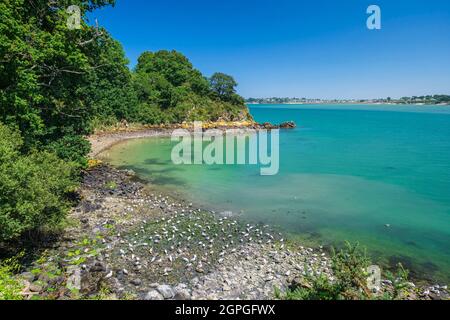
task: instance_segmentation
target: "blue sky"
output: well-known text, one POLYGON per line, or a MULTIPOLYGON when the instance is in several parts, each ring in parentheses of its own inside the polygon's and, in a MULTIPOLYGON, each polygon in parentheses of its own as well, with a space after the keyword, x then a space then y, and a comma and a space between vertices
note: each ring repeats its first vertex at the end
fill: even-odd
POLYGON ((241 95, 248 97, 290 96, 316 98, 357 98, 396 97, 439 93, 450 94, 450 0, 376 0, 370 1, 360 0, 201 0, 118 0, 115 8, 105 8, 92 13, 90 19, 97 18, 123 45, 131 66, 134 66, 139 55, 145 50, 175 49, 185 54, 199 70, 208 76, 217 71, 233 75, 239 84, 238 90, 241 95), (382 29, 370 31, 366 26, 366 8, 372 4, 380 5, 382 13, 382 29))

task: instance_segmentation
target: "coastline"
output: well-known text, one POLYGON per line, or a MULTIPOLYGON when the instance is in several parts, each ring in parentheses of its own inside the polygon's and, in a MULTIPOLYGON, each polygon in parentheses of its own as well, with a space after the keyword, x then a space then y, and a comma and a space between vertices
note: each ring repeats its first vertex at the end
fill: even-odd
MULTIPOLYGON (((172 131, 178 129, 184 129, 189 131, 193 131, 193 125, 189 123, 184 123, 177 125, 145 126, 130 127, 127 123, 121 126, 112 130, 101 131, 93 134, 87 138, 91 145, 91 151, 89 155, 92 159, 93 158, 116 144, 126 140, 147 138, 154 137, 169 137, 172 131)), ((251 121, 239 121, 231 122, 219 121, 217 122, 207 122, 203 123, 203 129, 238 130, 244 132, 247 130, 272 129, 282 128, 283 129, 291 129, 296 127, 295 123, 291 122, 287 122, 277 125, 266 123, 261 124, 251 121)))
POLYGON ((104 151, 110 148, 116 144, 127 140, 134 139, 140 139, 144 138, 157 137, 170 136, 170 131, 161 129, 140 129, 133 131, 123 131, 108 133, 101 133, 92 135, 87 138, 91 144, 91 151, 88 157, 94 158, 104 151))
MULTIPOLYGON (((308 274, 321 275, 333 281, 332 258, 322 247, 314 248, 286 240, 284 234, 276 232, 270 226, 245 224, 228 212, 219 213, 203 209, 170 192, 163 193, 159 188, 139 179, 134 172, 117 169, 106 164, 97 163, 85 172, 80 190, 80 201, 67 217, 71 224, 43 257, 35 261, 22 275, 27 284, 24 294, 29 299, 36 296, 45 299, 216 300, 234 300, 241 299, 266 300, 279 299, 275 291, 283 294, 292 286, 309 289, 311 285, 305 278, 308 274)), ((169 129, 147 129, 140 130, 100 133, 89 138, 93 142, 92 155, 96 156, 116 144, 126 140, 169 135, 169 129)), ((398 299, 417 300, 449 299, 449 293, 446 287, 431 285, 417 286, 410 282, 398 299)), ((395 291, 391 280, 381 280, 381 290, 374 297, 382 298, 382 294, 395 291)))
POLYGON ((361 102, 333 102, 319 102, 315 103, 311 102, 304 103, 300 102, 280 103, 245 103, 249 106, 266 105, 312 105, 310 106, 316 105, 320 106, 321 105, 350 105, 373 106, 378 106, 382 105, 391 106, 410 106, 415 107, 413 106, 432 107, 449 107, 450 104, 434 104, 418 103, 414 104, 394 103, 371 103, 365 102, 367 103, 361 102))

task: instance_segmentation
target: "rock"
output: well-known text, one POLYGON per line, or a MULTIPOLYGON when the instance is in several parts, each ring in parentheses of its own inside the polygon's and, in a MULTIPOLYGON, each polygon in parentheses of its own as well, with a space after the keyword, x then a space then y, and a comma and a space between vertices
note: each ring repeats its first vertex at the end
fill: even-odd
POLYGON ((69 288, 71 290, 81 290, 81 269, 79 268, 73 268, 71 271, 68 267, 68 272, 72 274, 67 278, 67 288, 69 288))
POLYGON ((173 290, 170 286, 166 285, 161 285, 156 288, 156 290, 166 299, 172 299, 175 295, 174 291, 173 290))
POLYGON ((34 274, 30 272, 25 272, 21 274, 21 277, 25 280, 29 282, 33 282, 36 278, 34 274))
POLYGON ((134 279, 130 281, 130 283, 136 286, 140 286, 142 283, 143 282, 139 279, 134 279))
POLYGON ((442 298, 439 294, 435 293, 430 293, 429 296, 430 299, 433 300, 442 300, 442 298))
POLYGON ((282 129, 291 129, 296 128, 296 126, 295 122, 291 121, 287 121, 289 122, 285 122, 279 125, 281 126, 278 126, 282 129))
POLYGON ((312 285, 305 279, 301 277, 297 277, 299 278, 295 278, 292 283, 292 287, 297 288, 301 287, 302 288, 312 289, 312 285))
POLYGON ((107 278, 105 281, 108 288, 114 293, 120 293, 124 291, 124 288, 118 279, 114 277, 110 277, 112 278, 107 278))
POLYGON ((274 129, 278 129, 278 126, 276 126, 270 123, 266 122, 264 124, 263 122, 260 126, 265 129, 269 130, 274 129))
POLYGON ((145 297, 144 300, 164 300, 164 297, 156 290, 152 290, 148 292, 145 297))
POLYGON ((206 271, 202 269, 204 268, 198 267, 194 270, 197 271, 199 273, 203 273, 206 271))
POLYGON ((43 291, 43 287, 36 283, 31 283, 33 284, 30 284, 29 290, 32 292, 34 292, 38 293, 43 291))
POLYGON ((64 282, 65 278, 62 276, 57 276, 59 277, 54 277, 50 279, 49 280, 49 285, 53 286, 58 285, 64 282))
POLYGON ((97 263, 96 261, 92 267, 91 265, 90 272, 102 272, 106 271, 106 267, 104 263, 102 262, 97 261, 97 263))
POLYGON ((43 283, 48 283, 50 279, 48 275, 49 274, 43 273, 41 273, 38 278, 39 281, 43 283))
POLYGON ((174 288, 175 294, 174 299, 177 300, 191 300, 191 292, 187 287, 187 286, 183 284, 179 284, 174 288))

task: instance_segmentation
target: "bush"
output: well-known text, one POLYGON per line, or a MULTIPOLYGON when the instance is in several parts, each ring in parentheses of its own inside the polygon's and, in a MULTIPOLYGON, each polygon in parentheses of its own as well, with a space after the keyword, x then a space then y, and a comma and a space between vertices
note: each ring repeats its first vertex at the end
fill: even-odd
POLYGON ((409 271, 405 269, 400 262, 397 266, 397 270, 395 273, 391 272, 386 272, 386 278, 392 282, 392 292, 388 292, 388 298, 393 300, 400 299, 404 296, 408 294, 408 290, 412 284, 409 281, 409 271))
POLYGON ((311 276, 307 276, 305 280, 306 286, 304 287, 300 286, 286 292, 286 295, 282 298, 286 300, 337 300, 340 298, 339 293, 337 286, 330 281, 327 276, 321 275, 317 277, 311 276))
POLYGON ((371 294, 367 286, 367 269, 370 263, 365 251, 360 249, 358 244, 352 245, 347 243, 345 248, 336 253, 333 251, 331 267, 335 278, 332 282, 327 276, 322 275, 318 276, 308 275, 302 280, 302 284, 296 285, 285 293, 281 298, 289 300, 343 300, 366 299, 371 298, 371 294))
POLYGON ((21 155, 22 140, 19 134, 0 123, 0 241, 11 240, 29 231, 56 227, 62 221, 70 207, 70 202, 67 197, 68 193, 75 191, 76 185, 72 178, 74 174, 74 165, 63 162, 54 153, 34 151, 25 155, 21 155))
POLYGON ((21 293, 24 284, 13 275, 20 270, 20 265, 17 260, 22 256, 20 254, 19 256, 11 258, 5 260, 0 262, 0 300, 20 300, 24 299, 21 293))
POLYGON ((370 264, 370 260, 367 256, 366 251, 359 248, 359 244, 351 245, 350 243, 346 243, 346 247, 337 253, 333 249, 332 264, 332 271, 337 280, 336 282, 337 290, 344 298, 348 299, 359 298, 361 294, 367 297, 370 293, 367 287, 367 281, 368 275, 367 270, 370 264))
POLYGON ((49 142, 46 148, 49 152, 56 154, 59 158, 73 163, 79 168, 87 168, 87 160, 86 155, 90 152, 91 148, 90 142, 84 137, 80 135, 70 134, 65 134, 62 138, 49 142))

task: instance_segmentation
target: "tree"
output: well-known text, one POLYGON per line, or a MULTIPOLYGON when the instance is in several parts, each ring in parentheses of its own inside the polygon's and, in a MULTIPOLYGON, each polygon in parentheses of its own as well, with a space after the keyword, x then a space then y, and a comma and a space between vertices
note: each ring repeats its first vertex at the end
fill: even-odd
MULTIPOLYGON (((102 6, 114 4, 114 0, 31 1, 27 0, 2 0, 0 7, 0 121, 18 128, 24 140, 24 150, 50 147, 60 156, 69 155, 69 160, 84 159, 86 148, 78 148, 84 135, 89 134, 91 121, 99 114, 111 113, 116 114, 116 101, 133 101, 125 97, 126 89, 131 78, 120 44, 112 39, 102 27, 88 25, 86 21, 86 13, 102 6), (70 5, 78 5, 81 10, 81 28, 73 30, 66 25, 70 14, 65 9, 70 5), (54 148, 63 146, 74 151, 69 152, 54 148), (66 134, 74 136, 67 140, 66 134)), ((128 115, 122 108, 118 116, 128 115)))
POLYGON ((236 92, 235 88, 237 85, 237 83, 232 76, 227 75, 223 73, 214 73, 209 80, 211 89, 219 98, 220 100, 225 101, 231 101, 233 97, 236 92))
POLYGON ((212 91, 207 79, 197 70, 185 56, 178 52, 162 50, 155 52, 145 52, 139 57, 133 78, 134 87, 139 101, 139 120, 148 123, 176 123, 195 120, 204 121, 250 119, 249 114, 242 97, 238 96, 234 91, 236 84, 232 79, 233 84, 231 92, 226 91, 226 95, 221 98, 212 91))

